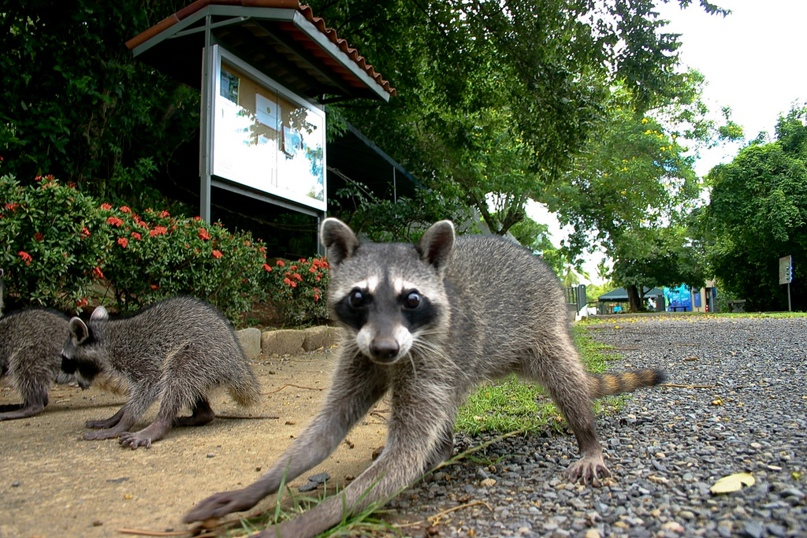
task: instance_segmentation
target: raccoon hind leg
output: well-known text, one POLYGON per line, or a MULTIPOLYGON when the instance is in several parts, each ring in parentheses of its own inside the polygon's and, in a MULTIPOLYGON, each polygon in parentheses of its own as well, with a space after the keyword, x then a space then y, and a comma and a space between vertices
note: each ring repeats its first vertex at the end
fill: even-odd
POLYGON ((582 458, 570 465, 565 474, 568 479, 575 481, 580 480, 584 483, 600 484, 599 478, 612 476, 605 464, 601 445, 597 436, 588 376, 569 335, 548 346, 532 351, 522 363, 523 373, 545 387, 574 432, 582 458))
POLYGON ((201 426, 210 422, 215 418, 215 414, 211 407, 206 397, 198 397, 193 407, 191 416, 185 417, 178 417, 174 419, 173 426, 180 427, 201 426))
POLYGON ((47 405, 48 401, 47 389, 45 392, 33 397, 26 397, 24 404, 12 404, 0 406, 0 421, 24 418, 34 416, 42 412, 47 405))
POLYGON ((32 354, 22 353, 12 359, 9 366, 9 375, 13 381, 13 385, 17 387, 23 398, 23 404, 14 404, 0 408, 0 421, 24 418, 37 415, 42 412, 49 402, 48 393, 54 377, 49 364, 32 358, 32 354))

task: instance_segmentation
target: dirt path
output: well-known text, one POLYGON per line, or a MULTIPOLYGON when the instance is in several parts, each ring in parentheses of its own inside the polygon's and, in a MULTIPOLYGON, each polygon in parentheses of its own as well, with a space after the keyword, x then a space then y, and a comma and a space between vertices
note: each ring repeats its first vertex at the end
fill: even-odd
MULTIPOLYGON (((263 358, 255 362, 255 370, 261 382, 265 399, 258 407, 240 410, 225 393, 217 394, 211 403, 218 415, 250 416, 254 418, 217 419, 204 427, 175 429, 148 450, 122 449, 116 441, 82 441, 85 420, 111 417, 126 399, 94 389, 86 391, 70 387, 53 387, 49 405, 40 416, 20 420, 0 422, 0 537, 92 537, 123 536, 118 530, 182 531, 188 528, 180 519, 193 505, 214 492, 243 487, 259 477, 306 424, 319 407, 327 387, 336 356, 328 351, 283 358, 263 358)), ((383 444, 386 430, 383 418, 372 414, 347 436, 353 447, 344 442, 328 460, 290 484, 294 490, 314 473, 327 472, 332 477, 329 486, 340 486, 370 465, 372 451, 383 444)), ((6 385, 0 391, 0 404, 20 402, 20 396, 6 385)), ((274 496, 269 496, 249 514, 273 507, 274 496)), ((143 421, 143 426, 156 415, 156 404, 143 421)))

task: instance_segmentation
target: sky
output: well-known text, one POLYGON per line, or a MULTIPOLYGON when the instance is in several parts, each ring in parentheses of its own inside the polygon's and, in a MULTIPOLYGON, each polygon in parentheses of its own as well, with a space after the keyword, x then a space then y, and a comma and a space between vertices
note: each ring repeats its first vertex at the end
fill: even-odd
MULTIPOLYGON (((680 56, 683 66, 701 71, 706 80, 703 97, 709 108, 718 114, 725 105, 731 108, 733 121, 743 127, 746 140, 754 139, 762 130, 773 136, 778 117, 790 110, 794 103, 807 103, 807 0, 710 0, 718 5, 733 11, 728 16, 710 15, 700 8, 698 0, 693 0, 688 8, 682 10, 677 0, 658 6, 661 18, 671 21, 665 31, 681 34, 680 56)), ((695 166, 697 174, 703 176, 715 165, 732 160, 742 144, 729 144, 702 153, 695 166)), ((566 235, 560 228, 556 219, 537 204, 529 204, 527 214, 538 222, 549 225, 552 242, 557 245, 566 235)), ((594 283, 598 283, 596 265, 602 258, 602 253, 586 257, 584 268, 594 283)))

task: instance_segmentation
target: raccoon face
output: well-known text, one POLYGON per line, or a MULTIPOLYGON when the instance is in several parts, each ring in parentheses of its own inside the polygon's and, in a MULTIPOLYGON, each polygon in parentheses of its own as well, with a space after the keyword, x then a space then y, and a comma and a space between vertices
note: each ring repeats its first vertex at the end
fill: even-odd
POLYGON ((440 318, 440 308, 413 285, 400 279, 394 281, 374 279, 357 282, 335 305, 334 310, 338 318, 342 323, 355 331, 355 343, 362 354, 379 364, 393 364, 409 353, 416 340, 440 318))
POLYGON ((83 389, 89 387, 93 379, 102 371, 100 357, 100 346, 87 325, 79 318, 73 317, 69 325, 70 335, 63 347, 61 355, 61 371, 75 376, 77 382, 83 389))
POLYGON ((426 349, 434 345, 424 339, 439 333, 447 324, 449 310, 443 279, 454 245, 455 236, 453 225, 450 221, 441 221, 428 228, 417 245, 395 243, 362 245, 352 230, 345 223, 333 218, 323 220, 320 234, 333 269, 329 289, 329 302, 334 313, 343 326, 355 332, 355 344, 363 355, 380 364, 393 364, 418 347, 426 349))

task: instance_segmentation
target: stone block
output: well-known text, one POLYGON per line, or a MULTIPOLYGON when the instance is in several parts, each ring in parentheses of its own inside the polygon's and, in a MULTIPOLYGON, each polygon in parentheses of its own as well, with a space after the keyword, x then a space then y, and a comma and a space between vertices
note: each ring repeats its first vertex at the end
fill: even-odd
POLYGON ((308 352, 322 348, 326 349, 336 344, 340 337, 340 329, 329 326, 318 326, 304 329, 305 339, 303 343, 303 349, 308 352))
POLYGON ((251 360, 257 359, 261 352, 261 331, 256 328, 248 328, 236 331, 236 335, 239 342, 247 357, 251 360))
POLYGON ((305 339, 305 335, 304 331, 296 330, 276 330, 274 331, 267 331, 262 334, 261 341, 262 352, 267 355, 277 354, 275 355, 295 354, 303 352, 303 343, 305 339))

